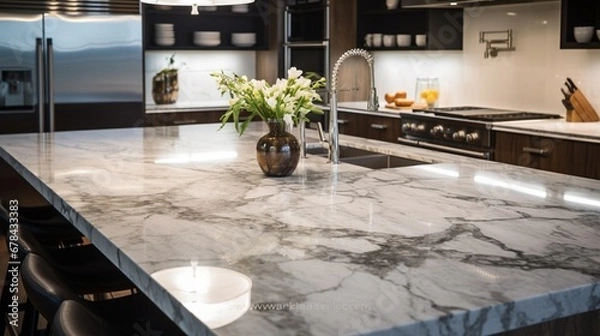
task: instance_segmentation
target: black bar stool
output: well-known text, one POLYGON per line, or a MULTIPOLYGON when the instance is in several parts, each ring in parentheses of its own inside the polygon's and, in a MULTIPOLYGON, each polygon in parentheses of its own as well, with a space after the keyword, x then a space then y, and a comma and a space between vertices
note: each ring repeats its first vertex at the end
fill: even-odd
MULTIPOLYGON (((52 325, 57 312, 62 303, 68 300, 72 300, 78 302, 100 317, 107 321, 110 328, 117 330, 118 334, 129 331, 136 326, 142 330, 150 329, 156 332, 162 331, 162 335, 185 335, 182 331, 157 308, 149 299, 139 292, 131 295, 102 301, 89 301, 82 298, 70 288, 64 278, 47 262, 41 257, 33 253, 29 253, 22 264, 21 277, 29 299, 37 311, 52 325)), ((86 332, 80 335, 88 335, 86 332)))
POLYGON ((130 330, 119 332, 118 328, 113 327, 108 321, 89 310, 86 306, 77 301, 65 300, 60 306, 54 318, 51 329, 51 336, 58 336, 129 336, 134 335, 138 332, 132 328, 126 328, 130 330))

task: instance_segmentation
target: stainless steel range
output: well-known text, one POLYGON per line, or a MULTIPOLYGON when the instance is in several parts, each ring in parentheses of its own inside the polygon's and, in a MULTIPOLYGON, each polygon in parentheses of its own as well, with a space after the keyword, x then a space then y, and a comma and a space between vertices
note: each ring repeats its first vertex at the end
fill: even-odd
POLYGON ((495 140, 491 130, 494 123, 508 121, 541 119, 560 118, 560 115, 520 111, 467 106, 459 107, 435 108, 414 111, 410 113, 401 113, 402 138, 398 138, 399 143, 407 144, 455 153, 468 156, 492 160, 495 144, 495 140))

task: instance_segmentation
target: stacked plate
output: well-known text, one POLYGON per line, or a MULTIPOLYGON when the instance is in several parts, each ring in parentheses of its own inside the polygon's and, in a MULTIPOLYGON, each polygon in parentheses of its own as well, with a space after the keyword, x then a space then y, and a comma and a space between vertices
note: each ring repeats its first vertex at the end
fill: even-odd
POLYGON ((218 31, 195 31, 193 39, 195 45, 202 46, 217 46, 221 44, 221 33, 218 31))
POLYGON ((256 44, 256 33, 232 33, 231 37, 231 41, 233 45, 240 47, 248 47, 252 46, 256 44))
POLYGON ((160 46, 170 46, 175 44, 174 25, 166 23, 158 23, 154 25, 155 31, 155 43, 160 46))
POLYGON ((245 4, 243 5, 235 5, 231 6, 231 11, 234 12, 241 13, 245 13, 249 11, 249 5, 245 4))

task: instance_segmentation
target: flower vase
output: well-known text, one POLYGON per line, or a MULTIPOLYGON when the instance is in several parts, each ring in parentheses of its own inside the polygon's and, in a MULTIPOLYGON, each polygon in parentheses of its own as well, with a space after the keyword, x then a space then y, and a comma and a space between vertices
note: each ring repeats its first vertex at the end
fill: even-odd
POLYGON ((266 121, 270 131, 259 139, 256 146, 258 163, 265 176, 279 177, 288 176, 292 174, 296 168, 300 157, 300 146, 296 137, 292 134, 286 131, 284 120, 274 120, 270 119, 266 121))

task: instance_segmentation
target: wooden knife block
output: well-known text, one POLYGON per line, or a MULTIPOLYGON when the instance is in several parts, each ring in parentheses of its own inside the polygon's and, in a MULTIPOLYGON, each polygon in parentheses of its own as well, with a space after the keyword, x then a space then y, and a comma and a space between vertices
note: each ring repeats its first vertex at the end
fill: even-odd
POLYGON ((574 109, 568 110, 566 114, 566 121, 571 122, 593 122, 600 121, 600 118, 595 110, 581 91, 577 88, 572 94, 569 100, 574 109))

